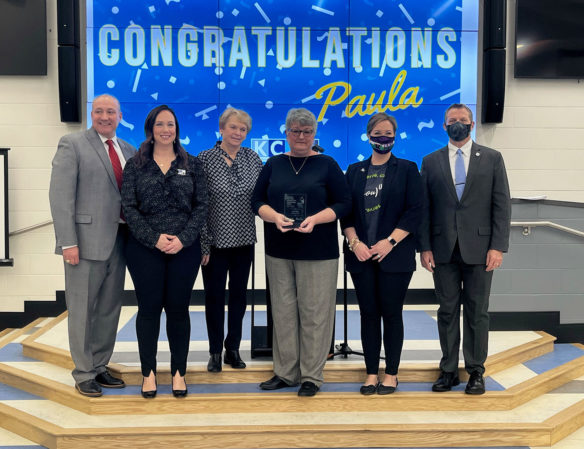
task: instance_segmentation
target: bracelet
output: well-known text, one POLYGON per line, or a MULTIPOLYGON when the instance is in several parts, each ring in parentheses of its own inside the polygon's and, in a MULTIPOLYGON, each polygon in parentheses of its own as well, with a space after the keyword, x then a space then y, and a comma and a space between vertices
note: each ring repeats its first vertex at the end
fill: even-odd
POLYGON ((354 251, 354 248, 358 245, 356 244, 360 243, 359 238, 356 236, 349 241, 348 245, 350 250, 353 251, 354 251))

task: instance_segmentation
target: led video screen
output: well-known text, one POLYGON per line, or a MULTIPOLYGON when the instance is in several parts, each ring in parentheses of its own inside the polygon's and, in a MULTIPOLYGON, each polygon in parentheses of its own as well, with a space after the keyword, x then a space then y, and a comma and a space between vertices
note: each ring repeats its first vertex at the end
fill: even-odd
POLYGON ((88 109, 95 96, 106 92, 120 99, 124 118, 117 134, 137 146, 144 138, 143 124, 148 111, 157 104, 167 104, 177 111, 183 145, 192 155, 211 147, 219 137, 218 116, 228 106, 244 109, 252 116, 253 126, 244 144, 254 149, 264 159, 286 151, 284 124, 287 111, 293 107, 307 107, 318 118, 317 143, 345 169, 351 163, 369 156, 371 150, 365 134, 366 122, 372 114, 382 111, 396 117, 398 125, 394 154, 420 163, 424 155, 444 145, 447 139, 442 127, 444 110, 451 103, 463 102, 476 110, 478 0, 298 0, 291 2, 272 0, 190 0, 153 0, 147 1, 87 0, 87 37, 88 109))

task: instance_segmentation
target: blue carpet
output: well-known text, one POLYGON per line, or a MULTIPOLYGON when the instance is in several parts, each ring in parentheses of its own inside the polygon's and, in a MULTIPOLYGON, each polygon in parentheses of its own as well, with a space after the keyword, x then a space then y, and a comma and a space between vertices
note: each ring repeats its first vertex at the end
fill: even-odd
MULTIPOLYGON (((196 394, 226 394, 249 393, 282 393, 297 392, 298 386, 286 388, 269 392, 264 391, 259 388, 259 381, 255 383, 233 383, 211 384, 188 384, 189 393, 196 394)), ((362 383, 350 383, 332 382, 330 383, 324 383, 321 388, 320 392, 358 392, 362 383)), ((410 382, 400 384, 397 391, 410 392, 430 392, 432 383, 410 382)), ((104 395, 112 396, 119 395, 140 395, 140 386, 128 386, 123 389, 103 389, 104 395)), ((504 391, 503 387, 495 381, 487 377, 486 382, 487 391, 504 391)), ((161 394, 171 394, 171 385, 158 385, 158 392, 161 394)), ((458 386, 453 388, 453 391, 464 391, 465 385, 464 381, 458 386)))
POLYGON ((584 350, 570 344, 555 344, 552 352, 526 362, 524 362, 524 365, 536 373, 541 374, 577 358, 584 356, 584 350))
POLYGON ((22 355, 22 346, 18 343, 11 343, 1 348, 0 349, 0 362, 35 362, 36 360, 26 357, 22 355))
POLYGON ((48 449, 44 446, 33 445, 31 446, 27 445, 25 446, 0 446, 0 449, 48 449))
POLYGON ((44 398, 31 394, 22 390, 17 389, 7 385, 0 383, 0 401, 11 400, 43 400, 44 398))
MULTIPOLYGON (((438 340, 437 322, 425 311, 403 311, 405 339, 414 340, 438 340)), ((204 312, 191 312, 191 341, 208 341, 204 312)), ((349 340, 360 340, 360 312, 356 310, 350 310, 347 315, 348 325, 347 335, 349 340)), ((134 315, 118 333, 118 341, 136 341, 135 325, 136 316, 134 315)), ((335 318, 335 340, 344 340, 344 322, 343 311, 337 311, 335 318)), ((246 312, 243 322, 243 340, 251 340, 251 312, 246 312)), ((167 341, 166 328, 166 318, 163 311, 161 318, 159 341, 167 341)), ((255 311, 255 322, 256 326, 266 325, 266 311, 255 311)), ((227 324, 227 319, 225 319, 225 327, 227 324)))

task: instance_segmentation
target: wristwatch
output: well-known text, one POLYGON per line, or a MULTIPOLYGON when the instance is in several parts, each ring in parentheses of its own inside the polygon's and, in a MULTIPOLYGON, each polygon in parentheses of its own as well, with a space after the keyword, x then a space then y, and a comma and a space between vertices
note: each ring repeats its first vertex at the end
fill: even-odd
POLYGON ((388 241, 394 248, 398 243, 394 238, 388 237, 387 238, 388 241))

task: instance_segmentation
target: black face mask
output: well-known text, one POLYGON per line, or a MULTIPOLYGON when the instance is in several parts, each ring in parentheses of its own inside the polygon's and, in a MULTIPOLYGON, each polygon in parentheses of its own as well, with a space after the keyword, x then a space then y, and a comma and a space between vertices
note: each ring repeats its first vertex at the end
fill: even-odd
POLYGON ((471 129, 471 124, 465 124, 458 121, 446 126, 446 130, 448 135, 452 140, 457 142, 463 140, 468 137, 471 129))
POLYGON ((373 150, 380 154, 385 154, 389 153, 392 149, 394 145, 395 137, 385 136, 370 136, 369 140, 373 150))

